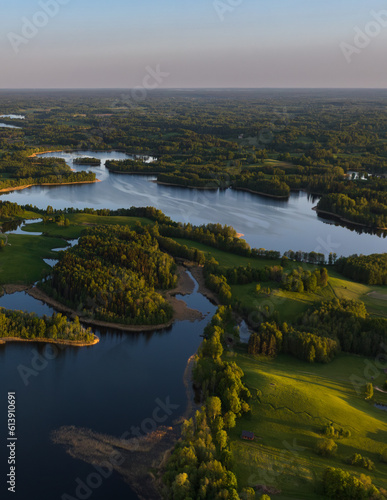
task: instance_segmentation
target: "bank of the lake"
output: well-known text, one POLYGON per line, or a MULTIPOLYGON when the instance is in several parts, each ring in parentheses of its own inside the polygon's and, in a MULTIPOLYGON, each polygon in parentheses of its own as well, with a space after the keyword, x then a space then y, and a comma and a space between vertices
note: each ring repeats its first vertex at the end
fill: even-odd
POLYGON ((320 216, 327 216, 333 219, 344 223, 345 224, 357 226, 371 230, 380 231, 387 231, 387 227, 374 227, 367 225, 363 223, 352 221, 338 214, 332 212, 321 210, 316 206, 311 209, 313 210, 320 216))
POLYGON ((91 184, 101 182, 101 180, 97 179, 91 181, 68 182, 58 183, 41 183, 31 184, 20 186, 6 188, 0 189, 0 193, 6 193, 10 192, 23 190, 35 186, 63 186, 72 185, 87 184, 91 184))
POLYGON ((13 342, 23 342, 38 343, 47 344, 64 345, 76 347, 83 347, 96 345, 100 340, 95 334, 93 341, 89 342, 83 342, 77 341, 47 338, 42 338, 26 339, 18 337, 0 337, 0 344, 3 344, 13 342))

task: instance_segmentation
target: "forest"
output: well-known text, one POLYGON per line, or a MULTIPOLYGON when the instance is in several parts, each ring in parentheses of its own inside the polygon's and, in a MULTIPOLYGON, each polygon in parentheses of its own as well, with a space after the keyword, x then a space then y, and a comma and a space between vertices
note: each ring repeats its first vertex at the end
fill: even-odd
POLYGON ((387 285, 387 253, 382 254, 372 254, 367 256, 361 255, 353 255, 349 257, 340 257, 336 262, 336 269, 345 276, 354 280, 355 281, 372 285, 387 285))
POLYGON ((160 250, 157 241, 145 227, 137 232, 121 226, 100 226, 88 230, 80 239, 78 245, 62 253, 59 261, 55 266, 50 280, 40 285, 42 289, 54 298, 79 311, 85 316, 102 321, 134 325, 157 325, 169 322, 174 314, 172 308, 160 291, 174 288, 177 282, 174 259, 160 250))
POLYGON ((86 329, 82 327, 77 316, 74 321, 69 321, 66 317, 59 313, 55 313, 50 317, 45 316, 40 317, 35 314, 18 311, 8 310, 0 308, 0 339, 6 337, 14 337, 28 340, 39 339, 45 339, 87 343, 92 343, 95 338, 90 329, 86 329))
POLYGON ((31 158, 26 156, 26 153, 19 152, 3 154, 0 159, 0 190, 16 187, 40 184, 61 184, 83 182, 94 182, 96 178, 95 174, 90 172, 73 172, 63 159, 53 158, 31 158))
MULTIPOLYGON (((0 129, 0 160, 1 188, 17 186, 35 179, 36 172, 29 167, 27 156, 47 149, 108 151, 113 149, 135 156, 134 160, 107 162, 107 169, 114 172, 156 174, 158 182, 205 189, 242 189, 286 199, 292 191, 302 190, 322 197, 316 208, 322 214, 329 212, 343 224, 361 224, 372 230, 386 229, 387 178, 386 118, 383 111, 384 92, 354 91, 350 98, 346 94, 334 95, 329 91, 281 91, 276 97, 264 90, 214 92, 201 90, 194 93, 153 90, 144 102, 131 105, 130 96, 120 92, 96 90, 87 94, 80 91, 69 93, 46 92, 44 96, 34 92, 22 91, 16 94, 1 93, 0 103, 5 113, 15 111, 25 116, 18 129, 0 129), (144 155, 153 156, 157 161, 145 164, 144 155), (5 168, 11 162, 15 173, 5 168)), ((51 176, 70 176, 69 172, 44 173, 45 182, 54 182, 51 176)), ((78 181, 93 180, 93 174, 77 173, 78 181)), ((72 176, 59 182, 76 182, 72 176)))

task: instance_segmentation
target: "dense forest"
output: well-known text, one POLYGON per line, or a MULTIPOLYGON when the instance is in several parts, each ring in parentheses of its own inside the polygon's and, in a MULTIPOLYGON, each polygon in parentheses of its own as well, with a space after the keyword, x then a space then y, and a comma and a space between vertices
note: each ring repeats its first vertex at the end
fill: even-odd
POLYGON ((172 258, 160 250, 157 240, 143 227, 137 232, 121 226, 100 226, 87 230, 86 235, 80 238, 78 245, 62 253, 60 260, 53 269, 52 278, 41 286, 44 290, 57 299, 95 319, 110 322, 137 325, 154 325, 166 323, 172 319, 173 314, 172 307, 158 290, 164 290, 172 288, 176 285, 175 264, 172 258))
POLYGON ((244 490, 239 497, 237 479, 230 469, 232 458, 227 431, 236 426, 236 419, 250 411, 248 400, 252 396, 243 382, 243 372, 235 363, 222 360, 223 347, 227 330, 235 327, 230 308, 220 307, 205 330, 205 339, 199 351, 193 377, 196 385, 200 388, 201 398, 204 404, 200 410, 196 412, 195 417, 184 421, 181 440, 177 443, 168 461, 163 479, 165 486, 164 497, 173 500, 197 499, 227 499, 238 500, 254 490, 244 490))
MULTIPOLYGON (((25 120, 15 121, 19 129, 0 129, 0 188, 20 185, 35 178, 35 172, 30 168, 28 155, 48 149, 72 150, 118 150, 136 156, 135 160, 108 162, 107 167, 111 172, 156 174, 159 182, 208 189, 228 188, 245 189, 271 196, 286 198, 293 189, 324 196, 318 205, 318 210, 374 229, 386 227, 387 166, 386 123, 383 92, 354 91, 346 94, 332 91, 280 91, 276 97, 266 90, 226 91, 216 92, 201 90, 195 92, 151 91, 144 102, 133 103, 129 92, 97 91, 87 93, 80 91, 69 93, 47 92, 44 96, 34 92, 0 93, 0 104, 5 112, 17 111, 26 116, 25 120), (150 155, 158 159, 148 164, 144 161, 144 155, 150 155), (13 176, 20 166, 23 176, 13 176)), ((51 176, 67 176, 70 172, 50 172, 44 174, 40 182, 54 182, 51 176)), ((92 174, 75 174, 79 180, 91 180, 92 174)), ((73 177, 66 182, 75 182, 73 177)))
POLYGON ((86 329, 81 326, 78 317, 73 321, 69 321, 66 317, 59 313, 54 313, 51 318, 46 316, 40 317, 32 313, 28 313, 17 311, 13 311, 0 308, 0 337, 14 337, 31 340, 36 339, 44 339, 68 341, 73 341, 85 343, 90 343, 94 341, 94 336, 90 329, 86 329))
POLYGON ((63 159, 53 158, 31 158, 20 152, 12 153, 3 154, 0 160, 0 190, 23 186, 38 184, 61 184, 81 182, 94 182, 96 178, 95 174, 90 172, 73 172, 63 159))
POLYGON ((90 157, 78 157, 80 158, 76 158, 73 160, 73 164, 77 165, 96 166, 100 166, 101 164, 101 160, 96 158, 90 157))
POLYGON ((372 285, 387 285, 387 253, 383 254, 373 254, 368 256, 360 255, 353 255, 349 257, 342 257, 337 260, 336 265, 337 270, 345 276, 354 280, 355 281, 372 285))

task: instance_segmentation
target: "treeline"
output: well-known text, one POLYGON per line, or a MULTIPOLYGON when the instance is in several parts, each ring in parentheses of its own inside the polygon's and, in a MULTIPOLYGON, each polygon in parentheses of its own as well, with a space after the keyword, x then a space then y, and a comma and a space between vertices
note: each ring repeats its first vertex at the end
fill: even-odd
POLYGON ((355 281, 372 285, 387 285, 387 253, 382 254, 360 255, 356 254, 348 257, 342 257, 337 260, 336 265, 336 269, 345 276, 355 281))
POLYGON ((274 175, 269 179, 261 172, 244 171, 234 182, 233 187, 237 189, 245 189, 254 192, 281 198, 288 198, 290 194, 290 186, 280 178, 274 175))
POLYGON ((84 314, 96 319, 110 322, 137 325, 150 325, 163 324, 172 319, 173 311, 171 306, 158 290, 164 290, 172 288, 176 285, 175 264, 172 257, 161 251, 156 238, 152 236, 147 228, 139 228, 137 232, 121 226, 100 226, 88 230, 85 236, 81 237, 77 246, 63 253, 59 261, 52 270, 52 278, 41 286, 56 299, 80 311, 84 314))
POLYGON ((333 299, 316 305, 305 313, 300 320, 298 328, 306 329, 323 337, 330 338, 338 341, 340 350, 345 352, 367 356, 376 356, 382 351, 382 345, 387 344, 387 319, 383 318, 373 318, 367 312, 364 303, 358 301, 343 299, 333 299))
POLYGON ((237 480, 231 469, 232 458, 227 431, 236 426, 236 418, 249 411, 248 400, 251 396, 249 391, 243 383, 243 372, 235 363, 222 360, 223 343, 227 330, 235 326, 230 309, 222 306, 218 310, 205 330, 205 339, 198 353, 193 374, 195 385, 200 386, 202 399, 205 403, 195 417, 183 423, 182 437, 175 447, 169 460, 163 478, 165 486, 164 497, 172 500, 201 499, 205 500, 222 499, 237 500, 255 492, 251 488, 245 489, 239 494, 237 480))
POLYGON ((255 332, 251 334, 248 347, 248 352, 253 355, 263 355, 274 357, 281 353, 288 353, 308 362, 330 362, 339 351, 366 356, 376 356, 382 352, 383 347, 387 342, 387 319, 370 317, 366 310, 364 303, 343 299, 333 299, 333 300, 320 303, 309 309, 293 327, 284 323, 280 325, 274 321, 270 322, 262 322, 255 332))
POLYGON ((100 166, 101 164, 101 160, 96 158, 90 157, 78 157, 80 158, 76 158, 73 160, 73 164, 77 165, 81 165, 100 166))
POLYGON ((82 182, 93 182, 96 178, 95 174, 90 172, 73 172, 63 159, 53 158, 26 158, 19 153, 12 156, 11 160, 0 159, 0 173, 5 174, 0 181, 0 189, 5 189, 27 185, 44 184, 60 184, 82 182))
POLYGON ((223 225, 219 224, 210 224, 198 226, 194 226, 190 224, 179 224, 175 226, 167 225, 160 225, 159 230, 161 235, 173 238, 177 238, 188 239, 199 242, 212 247, 237 254, 247 256, 251 255, 251 251, 250 247, 246 241, 237 237, 237 233, 235 229, 230 226, 223 225))
POLYGON ((349 195, 345 194, 337 193, 326 195, 321 198, 317 205, 317 211, 325 211, 348 220, 352 222, 378 229, 387 229, 387 183, 384 187, 384 191, 379 191, 362 190, 349 195))
POLYGON ((75 341, 85 343, 90 343, 94 341, 94 336, 90 329, 86 329, 82 327, 77 316, 74 321, 69 321, 66 317, 59 313, 55 313, 50 317, 45 316, 40 317, 33 313, 28 313, 19 311, 7 310, 0 307, 0 337, 14 337, 31 340, 35 339, 45 339, 69 341, 75 341))
POLYGON ((300 359, 311 363, 316 362, 323 363, 327 363, 331 361, 339 350, 339 346, 338 342, 330 338, 307 332, 297 330, 285 324, 280 327, 274 322, 267 322, 260 325, 257 332, 252 333, 249 340, 248 349, 249 354, 254 355, 262 355, 271 357, 275 357, 281 353, 288 353, 300 359))
POLYGON ((6 201, 5 202, 1 201, 0 202, 0 220, 13 219, 11 218, 20 217, 24 214, 24 211, 22 207, 16 203, 14 203, 6 201))
POLYGON ((368 476, 362 474, 358 477, 348 472, 341 469, 329 467, 325 470, 323 478, 323 485, 324 493, 327 498, 346 500, 362 500, 369 499, 382 500, 387 498, 387 492, 384 490, 380 490, 372 483, 372 479, 368 476))
POLYGON ((147 174, 152 173, 167 172, 171 171, 175 169, 175 165, 169 165, 162 162, 154 162, 148 163, 141 160, 134 160, 128 159, 126 160, 107 160, 105 163, 105 167, 111 172, 127 173, 140 174, 147 174))

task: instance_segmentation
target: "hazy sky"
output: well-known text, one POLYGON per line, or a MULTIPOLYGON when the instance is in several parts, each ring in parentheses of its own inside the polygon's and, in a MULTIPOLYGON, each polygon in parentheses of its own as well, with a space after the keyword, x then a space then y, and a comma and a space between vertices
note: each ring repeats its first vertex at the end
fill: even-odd
POLYGON ((137 86, 188 87, 387 87, 387 1, 373 0, 137 0, 14 0, 3 4, 0 20, 0 88, 63 88, 67 87, 132 88, 137 86), (369 35, 356 35, 355 28, 369 35), (50 14, 44 14, 43 4, 50 14), (161 74, 154 76, 157 68, 161 74))

